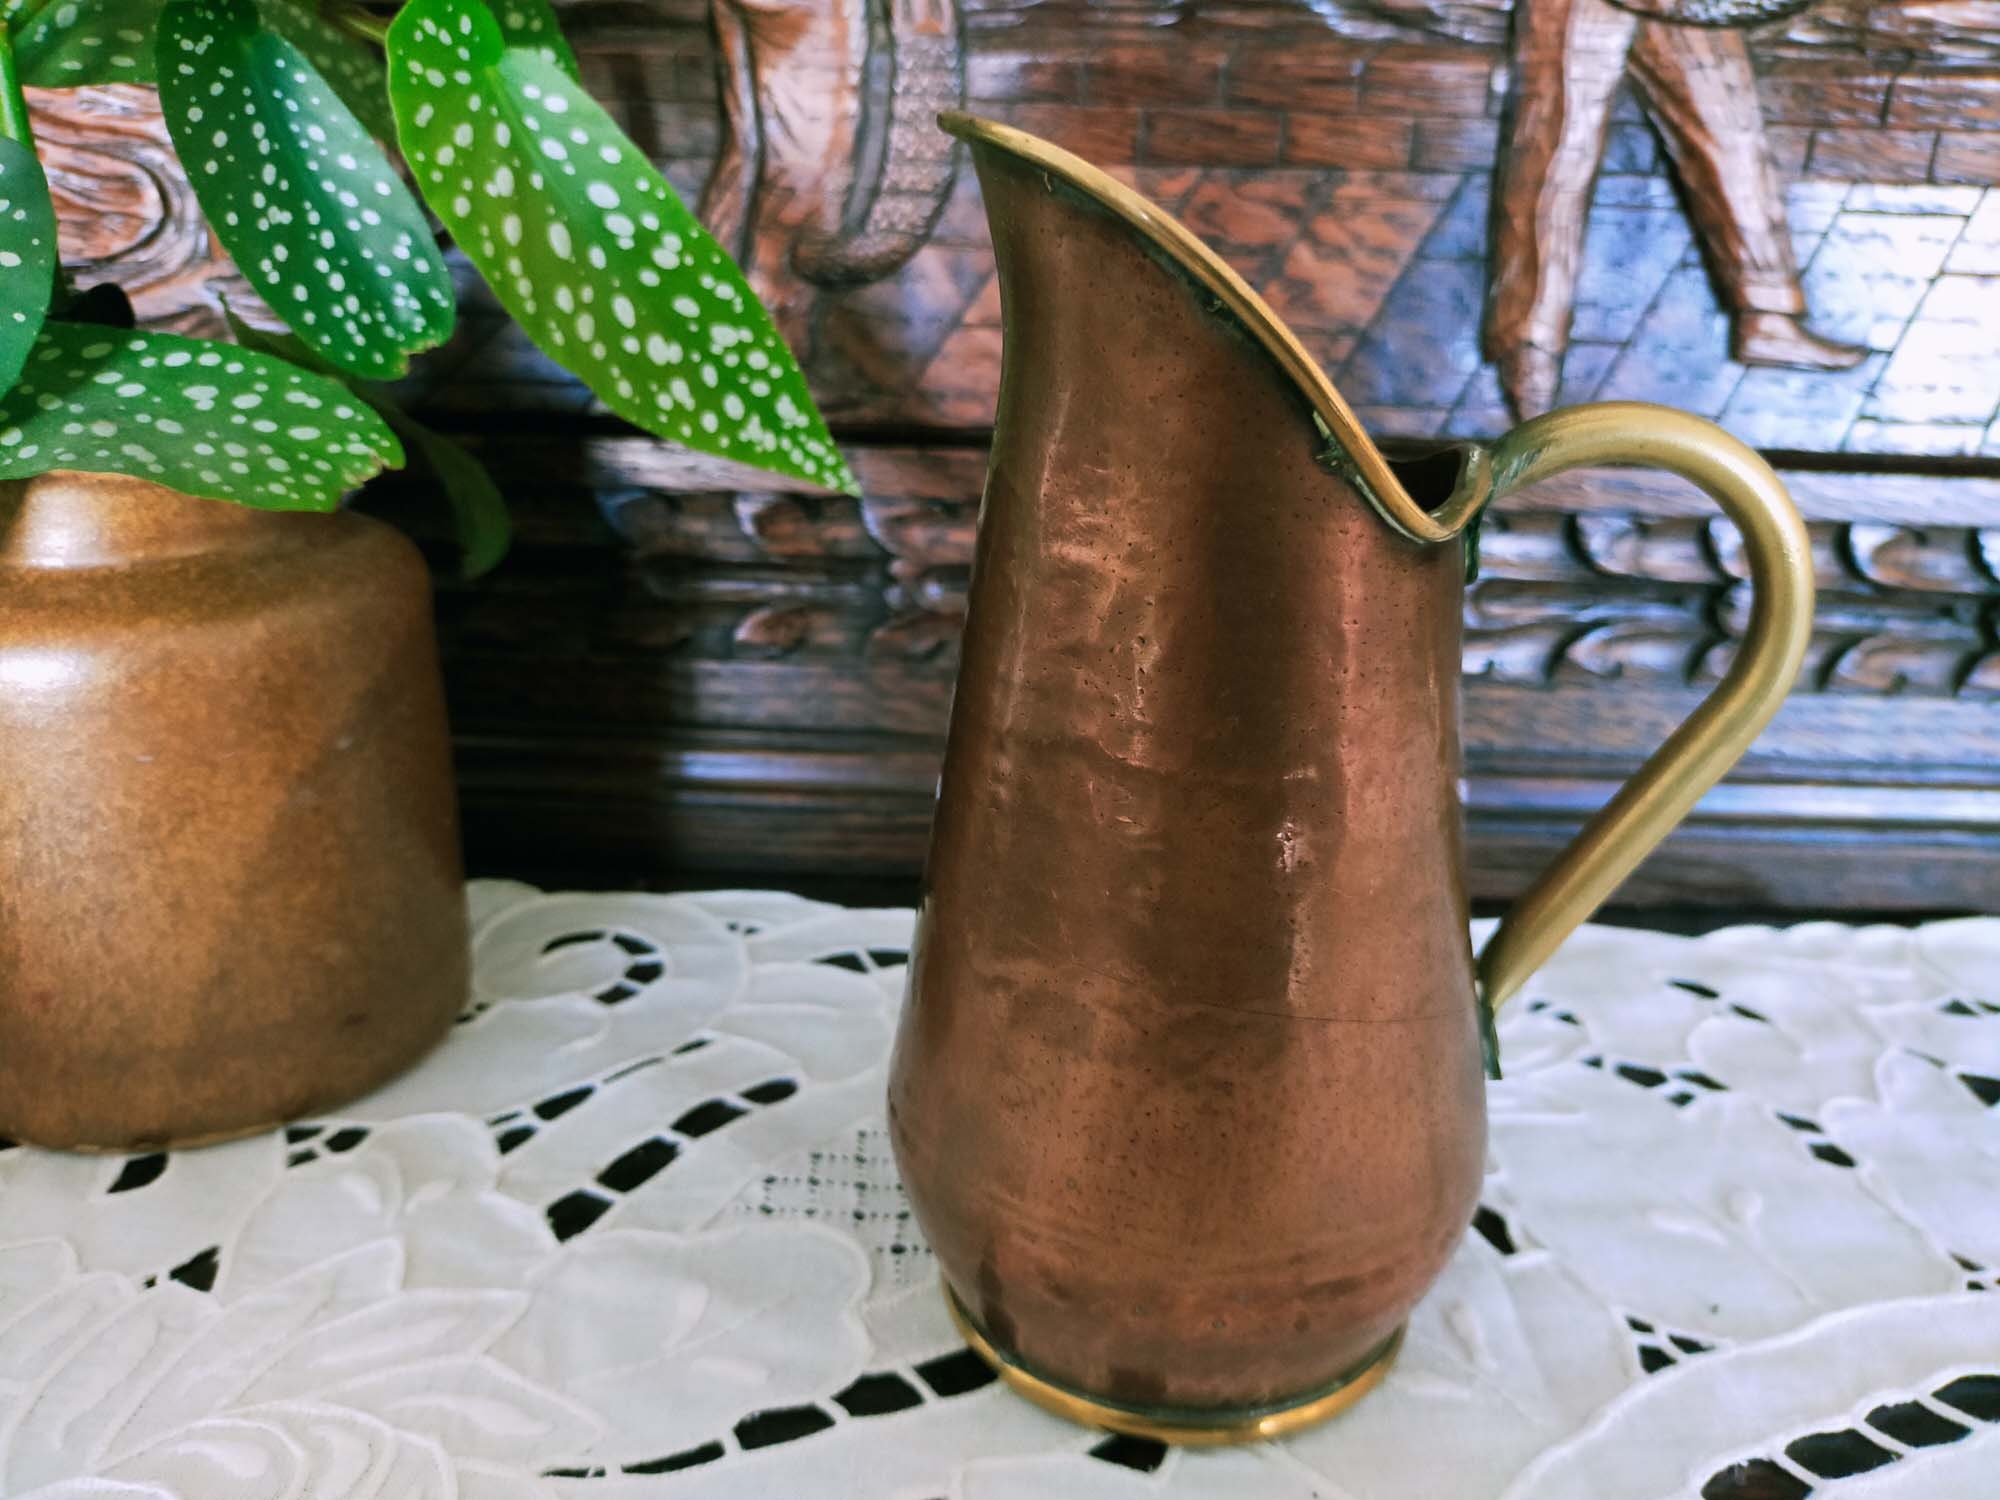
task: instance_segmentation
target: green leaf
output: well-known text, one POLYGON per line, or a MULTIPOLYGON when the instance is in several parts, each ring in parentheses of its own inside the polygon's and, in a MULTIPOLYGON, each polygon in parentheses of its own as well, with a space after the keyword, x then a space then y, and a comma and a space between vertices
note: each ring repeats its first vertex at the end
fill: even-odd
POLYGON ((510 546, 512 527, 505 500, 484 465, 460 444, 426 427, 389 403, 377 402, 382 415, 409 448, 415 450, 439 484, 450 507, 461 555, 459 572, 468 579, 484 575, 501 561, 510 546))
POLYGON ((71 87, 108 83, 150 83, 154 81, 153 37, 163 0, 62 0, 37 8, 13 35, 24 84, 43 87, 71 87))
POLYGON ((225 314, 239 344, 321 371, 348 384, 354 395, 371 406, 431 472, 451 509, 461 555, 459 572, 468 579, 484 575, 502 560, 511 542, 511 522, 504 498, 482 463, 457 442, 419 423, 387 396, 354 383, 333 370, 292 337, 256 329, 225 308, 225 314))
POLYGON ((19 381, 0 398, 0 480, 24 478, 57 469, 120 473, 154 481, 185 493, 272 510, 332 510, 343 493, 403 459, 399 443, 380 418, 338 383, 232 344, 53 322, 44 326, 19 381))
POLYGON ((739 271, 643 155, 564 71, 534 47, 512 45, 482 0, 408 0, 392 25, 388 41, 390 90, 400 141, 422 192, 514 317, 545 352, 584 379, 612 410, 665 439, 830 488, 854 491, 854 482, 811 400, 803 376, 739 271))
POLYGON ((290 40, 262 26, 252 0, 169 0, 160 21, 161 101, 172 137, 208 221, 253 287, 309 346, 342 369, 367 378, 391 379, 407 371, 409 354, 444 341, 456 314, 453 288, 420 209, 364 128, 290 40))
POLYGON ((56 219, 42 170, 30 146, 0 135, 0 391, 10 384, 23 366, 49 309, 57 264, 56 219))
POLYGON ((580 69, 576 58, 561 30, 556 14, 547 0, 495 0, 489 7, 508 46, 537 52, 555 65, 572 80, 580 78, 580 69))
POLYGON ((394 124, 388 101, 385 68, 379 51, 321 16, 316 0, 257 0, 257 9, 265 25, 293 44, 309 61, 375 140, 388 141, 394 139, 394 124))

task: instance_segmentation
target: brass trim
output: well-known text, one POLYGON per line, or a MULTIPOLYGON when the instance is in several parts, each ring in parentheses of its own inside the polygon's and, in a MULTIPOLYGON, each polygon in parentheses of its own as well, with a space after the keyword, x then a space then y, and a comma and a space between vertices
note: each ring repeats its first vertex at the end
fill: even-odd
POLYGON ((1522 423, 1492 447, 1492 491, 1498 495, 1572 469, 1616 465, 1653 467, 1683 477, 1713 498, 1742 534, 1753 590, 1751 616, 1740 647, 1720 684, 1594 817, 1502 921, 1477 959, 1482 1002, 1496 1010, 1614 890, 1734 764, 1773 717, 1799 674, 1812 628, 1815 587, 1809 538, 1783 484, 1758 454, 1711 422, 1677 410, 1641 403, 1605 403, 1562 410, 1522 423))
POLYGON ((1401 1347, 1405 1329, 1399 1327, 1359 1364, 1330 1385, 1290 1402, 1260 1408, 1212 1411, 1139 1408, 1101 1400, 1030 1371, 997 1347, 980 1329, 947 1282, 942 1282, 943 1295, 954 1325, 969 1347, 1014 1391, 1045 1410, 1083 1426, 1185 1446, 1217 1446, 1272 1440, 1317 1424, 1351 1407, 1384 1380, 1401 1347))
POLYGON ((1189 229, 1145 197, 1080 158, 1028 132, 967 113, 950 111, 938 115, 939 127, 963 142, 998 149, 1058 179, 1126 222, 1216 298, 1268 352, 1316 412, 1327 433, 1352 462, 1352 477, 1388 525, 1413 541, 1434 546, 1458 535, 1485 504, 1489 491, 1482 468, 1471 465, 1459 486, 1435 512, 1426 511, 1411 498, 1333 384, 1288 328, 1249 285, 1189 229))

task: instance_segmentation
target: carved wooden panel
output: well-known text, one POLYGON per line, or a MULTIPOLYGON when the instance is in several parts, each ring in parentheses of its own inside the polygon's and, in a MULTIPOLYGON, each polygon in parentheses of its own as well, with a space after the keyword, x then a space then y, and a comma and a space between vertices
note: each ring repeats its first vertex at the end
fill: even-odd
POLYGON ((57 211, 62 257, 83 285, 111 280, 124 288, 142 322, 194 335, 217 336, 225 329, 221 311, 224 301, 256 323, 277 326, 210 236, 173 150, 151 89, 118 85, 72 90, 28 90, 32 124, 57 211))
MULTIPOLYGON (((1119 171, 1188 219, 1257 283, 1383 435, 1483 435, 1507 423, 1502 362, 1532 348, 1553 363, 1532 399, 1671 398, 1769 447, 1826 453, 2000 455, 2000 358, 1980 332, 2000 293, 2000 20, 1986 5, 1828 0, 1751 34, 1675 27, 1598 0, 1522 0, 1519 13, 1463 0, 1038 0, 851 0, 573 0, 565 9, 589 80, 736 246, 805 353, 824 404, 844 426, 976 430, 989 422, 998 370, 998 310, 975 185, 925 118, 963 88, 972 106, 1040 131, 1119 171), (1579 91, 1607 102, 1557 170, 1530 148, 1548 129, 1536 106, 1579 91), (1727 312, 1748 299, 1806 324, 1761 334, 1727 312), (1569 44, 1535 47, 1534 22, 1575 12, 1569 44), (1580 254, 1553 253, 1582 221, 1580 254)), ((138 291, 145 316, 200 327, 222 297, 247 297, 212 247, 141 90, 112 88, 38 98, 72 251, 138 291)), ((584 409, 588 396, 478 297, 454 350, 427 365, 417 388, 435 407, 584 409)))
MULTIPOLYGON (((1938 456, 2000 455, 2000 362, 1978 332, 2000 279, 2000 20, 1990 6, 1828 0, 1749 35, 1736 72, 1706 56, 1673 77, 1721 79, 1709 91, 1761 109, 1761 150, 1743 148, 1740 129, 1662 137, 1650 121, 1676 118, 1675 97, 1636 41, 1613 64, 1653 79, 1645 104, 1619 76, 1611 93, 1554 399, 1659 398, 1716 417, 1759 445, 1797 451, 1938 456), (1764 256, 1791 260, 1810 343, 1769 330, 1732 358, 1732 322, 1708 262, 1746 237, 1725 227, 1751 213, 1760 192, 1708 190, 1761 160, 1782 232, 1764 256), (1852 369, 1799 371, 1784 363, 1844 362, 1848 346, 1862 352, 1852 369), (1670 167, 1707 139, 1713 160, 1670 167)), ((1499 369, 1482 355, 1490 280, 1508 238, 1492 234, 1495 171, 1521 115, 1520 20, 1504 6, 1429 0, 1136 0, 1130 4, 965 0, 963 64, 970 106, 1051 136, 1142 186, 1216 243, 1294 326, 1380 433, 1413 436, 1492 434, 1510 421, 1499 369)), ((823 400, 845 426, 976 430, 989 422, 998 372, 998 314, 975 183, 961 173, 925 247, 869 285, 827 288, 793 278, 791 318, 823 400)), ((572 5, 586 68, 685 185, 707 182, 721 132, 708 8, 692 0, 647 0, 641 29, 628 5, 572 5)), ((513 402, 575 408, 577 389, 490 316, 468 327, 459 369, 513 402)), ((456 379, 432 399, 456 406, 487 400, 456 379)), ((1788 309, 1791 279, 1778 273, 1755 297, 1788 309)), ((1607 0, 1572 0, 1621 16, 1607 0)))
MULTIPOLYGON (((481 852, 498 868, 531 852, 576 863, 588 849, 629 868, 659 857, 728 870, 913 870, 920 860, 949 700, 984 452, 976 446, 867 446, 855 455, 863 498, 684 490, 686 467, 640 439, 530 440, 493 436, 484 447, 526 497, 527 565, 443 599, 469 796, 486 811, 481 852)), ((2000 480, 1791 471, 1785 476, 1808 516, 1824 603, 1805 683, 1738 774, 1631 888, 1627 899, 1862 907, 1994 905, 2000 887, 2000 480)), ((1655 475, 1572 475, 1511 500, 1489 524, 1480 577, 1468 593, 1465 655, 1468 779, 1478 890, 1512 891, 1666 734, 1719 672, 1744 626, 1743 563, 1733 531, 1692 491, 1655 475)))
MULTIPOLYGON (((947 676, 955 667, 985 457, 974 450, 868 448, 856 464, 867 491, 860 500, 765 493, 681 493, 642 487, 649 467, 643 446, 607 440, 590 449, 611 496, 606 514, 631 551, 644 587, 645 643, 706 660, 917 660, 947 676)), ((1530 686, 1603 679, 1680 688, 1719 681, 1747 620, 1747 567, 1735 528, 1718 516, 1645 514, 1685 498, 1673 481, 1635 474, 1615 510, 1602 507, 1595 479, 1572 478, 1506 504, 1483 531, 1479 576, 1467 591, 1464 669, 1468 677, 1530 686)), ((1819 519, 1809 522, 1821 599, 1817 629, 1800 691, 2000 699, 2000 482, 1959 497, 1989 518, 1987 526, 1819 519)), ((1809 514, 1835 485, 1826 475, 1789 476, 1809 514)))
MULTIPOLYGON (((1668 0, 1138 0, 573 0, 563 8, 589 83, 739 253, 796 344, 867 492, 859 502, 767 492, 743 477, 627 435, 505 321, 471 276, 461 332, 404 393, 485 448, 519 515, 517 549, 497 576, 439 601, 474 852, 488 867, 627 878, 662 869, 911 871, 922 855, 1000 360, 1000 314, 976 183, 925 121, 952 98, 1055 138, 1155 196, 1221 249, 1295 328, 1377 433, 1393 441, 1497 433, 1520 406, 1615 397, 1653 398, 1706 413, 1778 456, 1811 522, 1824 601, 1804 684, 1749 760, 1627 890, 1627 897, 1817 907, 2000 906, 2000 292, 2000 7, 1981 1, 1821 0, 1766 25, 1694 40, 1632 13, 1668 0), (1550 146, 1548 100, 1596 98, 1550 146)), ((1542 487, 1494 518, 1466 611, 1467 782, 1478 890, 1515 890, 1713 681, 1743 629, 1742 565, 1732 533, 1691 492, 1645 475, 1593 474, 1542 487)), ((147 320, 213 332, 220 300, 248 297, 201 227, 144 91, 110 88, 36 99, 71 255, 128 287, 147 320)))

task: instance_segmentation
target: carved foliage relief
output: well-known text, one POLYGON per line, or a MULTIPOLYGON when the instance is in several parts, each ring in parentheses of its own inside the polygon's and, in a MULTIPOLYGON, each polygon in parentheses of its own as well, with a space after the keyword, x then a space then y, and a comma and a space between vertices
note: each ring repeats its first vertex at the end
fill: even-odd
POLYGON ((62 257, 83 285, 109 280, 124 288, 142 322, 184 333, 212 336, 223 331, 222 303, 265 323, 270 317, 224 256, 203 223, 191 188, 174 154, 152 90, 127 84, 71 90, 28 90, 32 123, 58 215, 62 257))
MULTIPOLYGON (((673 604, 674 650, 720 659, 863 657, 952 671, 968 579, 982 454, 879 449, 864 454, 856 468, 867 493, 860 502, 779 495, 676 495, 634 488, 609 507, 608 517, 633 550, 649 595, 673 604), (759 571, 783 565, 784 586, 754 587, 759 571)), ((1471 678, 1536 686, 1609 680, 1663 688, 1705 685, 1720 677, 1748 621, 1748 572, 1736 531, 1721 518, 1644 515, 1583 505, 1573 509, 1502 509, 1483 533, 1480 576, 1467 593, 1464 669, 1471 678)), ((1801 690, 2000 700, 2000 528, 1814 520, 1810 525, 1821 604, 1801 690)), ((607 447, 599 458, 612 471, 630 462, 625 452, 607 447)))

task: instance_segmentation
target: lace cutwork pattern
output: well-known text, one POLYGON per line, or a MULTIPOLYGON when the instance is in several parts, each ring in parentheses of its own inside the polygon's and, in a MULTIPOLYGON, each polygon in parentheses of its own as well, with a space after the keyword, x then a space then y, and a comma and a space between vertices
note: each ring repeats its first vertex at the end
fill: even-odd
POLYGON ((1457 1258, 1417 1313, 1390 1381, 1346 1417, 1277 1446, 1197 1453, 1079 1431, 1014 1399, 955 1341, 888 1148, 881 1096, 912 922, 907 911, 852 911, 778 894, 561 895, 484 881, 474 886, 476 997, 448 1040, 418 1068, 340 1113, 225 1146, 115 1160, 0 1149, 0 1493, 14 1500, 330 1500, 801 1496, 882 1500, 1257 1496, 1259 1500, 1771 1500, 1971 1500, 1996 1493, 2000 1430, 2000 919, 1895 927, 1738 928, 1694 939, 1593 926, 1578 933, 1503 1017, 1485 1200, 1457 1258))

